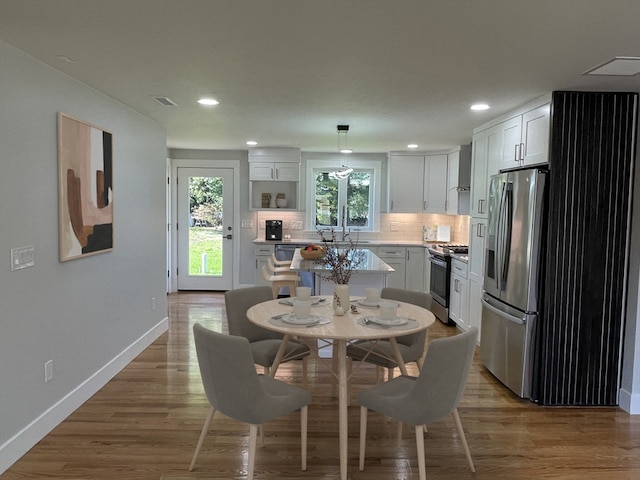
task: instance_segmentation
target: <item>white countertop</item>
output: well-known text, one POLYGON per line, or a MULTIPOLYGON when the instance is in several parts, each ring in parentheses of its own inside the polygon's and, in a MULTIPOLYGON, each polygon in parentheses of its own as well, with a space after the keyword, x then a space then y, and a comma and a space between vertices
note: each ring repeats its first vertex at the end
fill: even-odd
MULTIPOLYGON (((358 273, 388 273, 396 271, 393 268, 383 261, 370 250, 364 248, 356 250, 362 255, 362 261, 354 271, 358 273)), ((321 274, 327 271, 328 267, 313 260, 306 260, 302 258, 299 248, 295 250, 290 269, 296 271, 307 271, 321 274)))
MULTIPOLYGON (((384 246, 415 246, 427 248, 430 245, 442 243, 443 242, 427 242, 407 240, 363 240, 357 243, 355 239, 352 239, 354 243, 361 248, 384 246)), ((311 243, 321 244, 323 242, 318 238, 295 238, 279 240, 266 240, 263 238, 257 238, 252 242, 255 244, 264 244, 268 245, 283 244, 301 244, 305 245, 311 243)))

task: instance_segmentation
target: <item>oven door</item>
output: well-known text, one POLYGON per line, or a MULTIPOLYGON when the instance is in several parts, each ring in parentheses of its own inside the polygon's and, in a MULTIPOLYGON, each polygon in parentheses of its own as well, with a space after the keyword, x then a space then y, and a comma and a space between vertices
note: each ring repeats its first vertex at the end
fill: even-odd
POLYGON ((430 293, 433 299, 446 308, 448 307, 449 293, 449 271, 447 261, 438 257, 432 255, 429 257, 430 265, 430 293))

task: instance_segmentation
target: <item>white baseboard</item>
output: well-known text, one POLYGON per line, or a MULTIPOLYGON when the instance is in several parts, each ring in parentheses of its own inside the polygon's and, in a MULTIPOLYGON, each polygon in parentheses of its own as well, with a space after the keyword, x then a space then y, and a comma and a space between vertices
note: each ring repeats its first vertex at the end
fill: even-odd
POLYGON ((620 389, 619 394, 619 407, 623 410, 630 414, 640 414, 640 394, 630 392, 624 389, 620 389))
POLYGON ((0 446, 0 475, 21 457, 87 400, 103 387, 118 373, 168 329, 168 316, 153 327, 108 363, 51 407, 5 443, 0 446))

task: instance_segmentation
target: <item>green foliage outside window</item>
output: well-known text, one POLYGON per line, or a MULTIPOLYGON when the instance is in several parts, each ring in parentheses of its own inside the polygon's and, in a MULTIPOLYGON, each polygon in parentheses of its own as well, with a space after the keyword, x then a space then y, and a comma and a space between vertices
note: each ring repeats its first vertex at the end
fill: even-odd
POLYGON ((223 190, 222 178, 218 177, 189 177, 190 206, 190 210, 192 222, 191 226, 203 226, 218 227, 222 226, 222 200, 223 190))
POLYGON ((340 212, 343 204, 347 205, 347 227, 369 227, 370 186, 372 179, 372 171, 354 171, 345 179, 339 179, 332 177, 328 171, 322 171, 315 174, 315 219, 317 228, 340 226, 341 219, 340 212), (340 199, 346 197, 346 201, 340 199))

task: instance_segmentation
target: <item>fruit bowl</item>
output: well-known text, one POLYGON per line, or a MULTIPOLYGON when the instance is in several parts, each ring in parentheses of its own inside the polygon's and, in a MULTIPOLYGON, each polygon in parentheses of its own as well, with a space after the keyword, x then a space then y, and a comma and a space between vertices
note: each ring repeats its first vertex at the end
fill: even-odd
POLYGON ((303 259, 310 260, 315 260, 323 257, 325 253, 323 248, 319 245, 315 245, 311 251, 308 247, 300 249, 300 253, 303 259))

